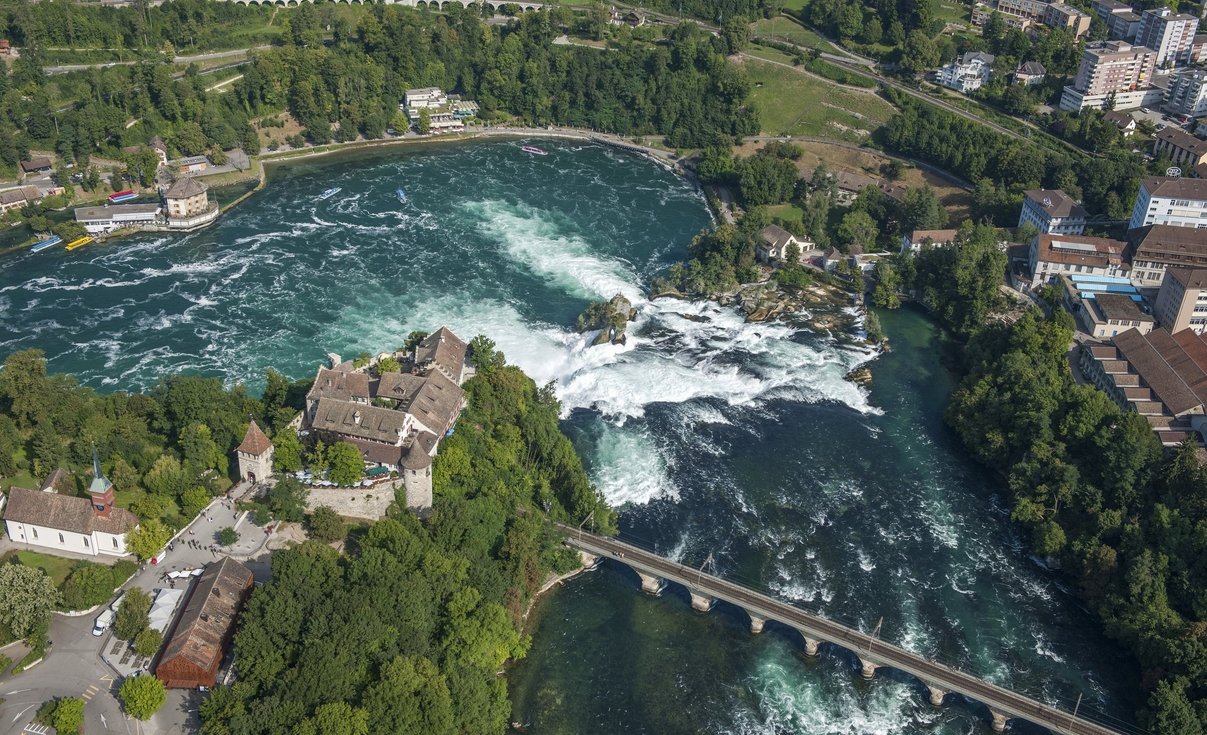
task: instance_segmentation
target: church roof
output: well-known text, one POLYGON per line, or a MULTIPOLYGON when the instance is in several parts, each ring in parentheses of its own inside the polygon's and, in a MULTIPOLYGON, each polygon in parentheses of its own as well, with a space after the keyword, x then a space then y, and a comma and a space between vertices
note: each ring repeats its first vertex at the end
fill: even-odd
POLYGON ((138 517, 126 509, 114 508, 107 519, 93 512, 91 502, 85 498, 14 487, 9 490, 9 500, 4 516, 4 520, 83 534, 90 534, 97 531, 118 535, 125 533, 138 525, 138 517))
POLYGON ((242 443, 238 446, 237 451, 257 456, 262 454, 272 447, 272 443, 259 427, 257 423, 253 419, 250 423, 242 443))

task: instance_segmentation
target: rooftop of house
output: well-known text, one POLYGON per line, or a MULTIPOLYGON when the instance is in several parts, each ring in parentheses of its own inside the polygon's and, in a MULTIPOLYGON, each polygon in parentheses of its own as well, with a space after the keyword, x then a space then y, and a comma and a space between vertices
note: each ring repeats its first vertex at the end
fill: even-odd
POLYGON ((113 219, 117 214, 150 214, 160 212, 161 204, 121 204, 123 205, 79 207, 74 209, 74 216, 77 221, 89 221, 93 220, 106 221, 113 219))
POLYGON ((396 445, 400 444, 408 428, 407 414, 403 411, 328 398, 319 398, 310 425, 316 429, 337 433, 383 443, 396 445))
POLYGON ((863 174, 840 171, 835 174, 835 182, 838 189, 850 192, 858 192, 869 186, 878 186, 878 180, 863 174))
POLYGON ((1176 281, 1185 289, 1207 289, 1207 269, 1199 268, 1173 266, 1166 269, 1165 273, 1167 277, 1176 281))
POLYGON ((1207 142, 1190 134, 1179 128, 1173 126, 1169 126, 1157 132, 1155 140, 1192 153, 1197 156, 1207 155, 1207 142))
POLYGON ((1128 233, 1128 246, 1125 256, 1129 263, 1137 259, 1165 259, 1176 260, 1194 257, 1198 258, 1207 256, 1207 229, 1182 227, 1160 224, 1131 229, 1128 233))
POLYGON ((182 199, 191 197, 206 193, 209 187, 202 182, 190 176, 186 176, 174 182, 170 188, 165 192, 165 198, 170 199, 182 199))
POLYGON ((934 243, 946 243, 952 241, 959 233, 959 229, 937 229, 933 230, 916 230, 909 234, 909 238, 912 243, 918 244, 928 240, 934 243))
POLYGON ((209 163, 209 159, 203 155, 198 155, 196 156, 191 156, 182 158, 171 163, 179 165, 194 165, 204 163, 209 163))
POLYGON ((777 248, 785 246, 790 242, 795 239, 794 235, 785 229, 777 225, 772 224, 765 227, 760 231, 761 240, 766 244, 777 248))
POLYGON ((1052 262, 1073 265, 1085 265, 1102 268, 1123 263, 1122 254, 1126 246, 1123 242, 1107 238, 1057 234, 1043 234, 1037 237, 1037 260, 1041 262, 1052 262))
POLYGON ((1143 312, 1132 298, 1124 294, 1110 293, 1101 293, 1086 301, 1092 304, 1101 321, 1129 321, 1152 322, 1154 317, 1143 312))
POLYGON ((1061 190, 1026 190, 1024 193, 1027 200, 1047 213, 1050 217, 1065 218, 1076 218, 1083 219, 1088 216, 1087 211, 1071 197, 1061 190))
POLYGON ((1040 63, 1036 61, 1027 61, 1018 67, 1017 72, 1026 75, 1041 76, 1046 74, 1046 68, 1040 63))
POLYGON ((458 337, 448 328, 443 326, 436 331, 424 338, 415 349, 415 364, 421 367, 429 365, 442 369, 449 378, 456 379, 462 374, 464 368, 467 344, 458 337))
POLYGON ((1142 187, 1148 191, 1152 197, 1191 199, 1198 200, 1207 200, 1207 180, 1191 178, 1175 177, 1147 177, 1142 180, 1142 187))
POLYGON ((1207 401, 1207 339, 1187 329, 1172 335, 1163 327, 1144 335, 1134 328, 1115 337, 1113 343, 1123 357, 1163 404, 1169 413, 1178 416, 1199 408, 1207 401))
POLYGON ((244 595, 253 582, 252 571, 237 561, 229 557, 208 565, 197 581, 186 602, 174 629, 159 659, 159 665, 181 658, 204 671, 213 671, 222 659, 225 639, 232 629, 244 595))
POLYGON ((978 63, 988 65, 992 65, 995 60, 995 56, 984 52, 976 51, 970 51, 964 53, 960 58, 959 64, 964 65, 968 65, 978 63))
POLYGON ((1134 118, 1130 115, 1124 112, 1109 110, 1103 113, 1104 119, 1113 123, 1122 129, 1134 128, 1136 123, 1134 118))
POLYGON ((27 161, 23 161, 19 164, 24 172, 30 172, 52 168, 53 164, 49 157, 42 156, 34 157, 27 161))
POLYGON ((9 491, 9 500, 4 515, 4 520, 88 535, 95 531, 119 535, 125 533, 138 525, 138 518, 128 510, 117 508, 111 510, 108 517, 101 516, 94 512, 90 499, 47 491, 40 491, 12 486, 9 491))

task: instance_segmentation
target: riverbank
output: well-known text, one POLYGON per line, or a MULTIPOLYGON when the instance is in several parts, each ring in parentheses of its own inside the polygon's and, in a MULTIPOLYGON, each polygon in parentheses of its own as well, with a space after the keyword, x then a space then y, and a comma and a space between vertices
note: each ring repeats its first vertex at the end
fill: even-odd
MULTIPOLYGON (((221 205, 219 218, 267 187, 270 167, 278 166, 342 154, 369 152, 401 146, 445 144, 457 144, 480 140, 539 137, 589 142, 614 148, 638 155, 670 170, 699 186, 691 172, 683 167, 680 158, 671 151, 642 143, 633 142, 617 136, 584 129, 560 127, 539 128, 481 127, 454 134, 421 136, 410 134, 387 139, 342 142, 267 153, 253 157, 249 168, 244 171, 220 174, 212 177, 198 177, 211 187, 232 187, 255 180, 255 185, 232 201, 221 205)), ((124 229, 97 236, 97 245, 145 231, 140 229, 124 229)), ((20 243, 0 250, 0 257, 27 249, 39 239, 35 235, 20 243)), ((77 206, 87 206, 91 203, 81 203, 77 206)))

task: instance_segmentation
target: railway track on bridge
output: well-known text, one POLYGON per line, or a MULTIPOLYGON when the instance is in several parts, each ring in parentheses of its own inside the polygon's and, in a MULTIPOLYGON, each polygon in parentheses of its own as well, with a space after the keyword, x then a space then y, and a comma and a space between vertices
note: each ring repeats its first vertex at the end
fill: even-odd
MULTIPOLYGON (((591 555, 625 564, 643 576, 671 581, 686 587, 693 597, 693 607, 698 597, 725 601, 744 609, 761 631, 762 621, 773 620, 798 630, 805 639, 807 648, 814 652, 819 641, 846 648, 860 660, 866 677, 880 667, 892 668, 916 676, 932 693, 932 702, 939 704, 946 693, 955 693, 988 706, 995 729, 1000 731, 1009 719, 1022 719, 1063 735, 1124 735, 1124 731, 1030 698, 925 657, 749 588, 669 560, 645 550, 618 540, 589 533, 561 524, 554 524, 564 533, 568 544, 591 555)), ((1128 733, 1139 732, 1129 728, 1128 733)))

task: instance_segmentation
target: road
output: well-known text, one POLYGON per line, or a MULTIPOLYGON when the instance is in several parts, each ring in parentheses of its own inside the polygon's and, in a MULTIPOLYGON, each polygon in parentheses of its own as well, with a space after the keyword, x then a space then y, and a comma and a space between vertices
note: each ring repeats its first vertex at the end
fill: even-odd
POLYGON ((618 540, 581 532, 576 528, 555 524, 566 536, 568 544, 589 553, 613 559, 645 574, 680 583, 694 593, 727 601, 764 620, 774 620, 797 629, 807 638, 834 644, 854 653, 862 660, 903 671, 917 677, 927 686, 943 693, 957 693, 987 705, 995 720, 995 729, 1009 718, 1023 719, 1064 735, 1117 735, 1122 732, 1074 715, 1070 712, 1042 703, 883 641, 859 631, 805 611, 795 606, 717 577, 669 560, 618 540))
MULTIPOLYGON (((252 51, 268 49, 268 44, 252 47, 185 56, 175 56, 170 62, 174 64, 185 64, 196 63, 234 57, 245 56, 252 51)), ((98 68, 107 68, 119 66, 135 65, 142 62, 141 58, 136 60, 83 64, 70 64, 44 67, 44 72, 49 75, 53 75, 98 68)))

